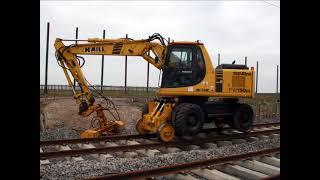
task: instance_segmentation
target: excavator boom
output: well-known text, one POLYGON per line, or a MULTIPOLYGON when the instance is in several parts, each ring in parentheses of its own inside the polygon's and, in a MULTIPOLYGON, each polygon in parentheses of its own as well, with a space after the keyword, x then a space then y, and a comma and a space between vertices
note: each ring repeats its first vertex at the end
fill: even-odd
MULTIPOLYGON (((86 117, 95 112, 99 121, 99 127, 92 130, 88 130, 82 133, 80 137, 85 138, 98 137, 105 133, 109 133, 112 131, 116 131, 123 126, 123 122, 119 119, 114 121, 108 121, 103 111, 109 108, 103 108, 101 104, 97 104, 89 87, 89 84, 82 72, 80 63, 80 59, 84 60, 80 55, 104 55, 127 56, 140 56, 160 70, 164 65, 164 59, 166 47, 164 40, 159 34, 154 34, 147 39, 137 40, 133 40, 128 38, 112 39, 99 39, 97 38, 85 40, 76 40, 81 42, 85 41, 86 43, 73 44, 66 46, 62 41, 73 41, 71 40, 65 40, 57 38, 54 45, 56 50, 56 57, 60 66, 61 66, 67 79, 69 85, 72 89, 74 86, 69 73, 71 73, 71 75, 78 84, 82 92, 77 92, 73 89, 74 97, 79 105, 79 114, 86 117), (157 38, 161 44, 152 41, 156 40, 157 38), (154 57, 150 56, 150 51, 153 53, 154 57)), ((110 101, 106 97, 105 100, 110 101)))

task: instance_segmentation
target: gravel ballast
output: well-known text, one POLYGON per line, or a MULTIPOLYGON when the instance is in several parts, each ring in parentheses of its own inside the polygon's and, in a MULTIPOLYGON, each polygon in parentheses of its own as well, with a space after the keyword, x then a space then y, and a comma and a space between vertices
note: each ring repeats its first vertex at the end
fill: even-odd
POLYGON ((71 129, 72 128, 63 127, 59 127, 57 128, 47 129, 44 131, 40 132, 40 141, 54 140, 63 139, 69 139, 80 138, 79 133, 81 132, 71 129))
MULTIPOLYGON (((75 130, 67 127, 58 127, 54 128, 46 129, 44 132, 40 132, 40 139, 41 141, 50 140, 69 139, 80 138, 80 132, 79 130, 75 130)), ((131 121, 130 123, 126 123, 126 128, 121 130, 117 135, 128 135, 137 134, 136 130, 135 129, 135 123, 137 122, 131 121)), ((268 119, 264 118, 266 119, 262 119, 259 121, 255 121, 254 124, 274 123, 280 122, 280 119, 268 119)), ((209 124, 205 124, 203 128, 211 128, 215 127, 214 123, 207 123, 209 124)))
POLYGON ((110 158, 102 161, 92 160, 86 160, 79 162, 71 162, 65 161, 47 164, 40 167, 40 175, 41 179, 60 179, 89 178, 87 177, 106 175, 110 173, 126 172, 129 171, 146 169, 159 167, 171 164, 182 163, 190 162, 233 155, 257 151, 259 150, 280 147, 280 137, 276 138, 250 142, 228 146, 221 147, 213 149, 206 149, 181 152, 176 153, 164 154, 154 157, 122 158, 110 158))

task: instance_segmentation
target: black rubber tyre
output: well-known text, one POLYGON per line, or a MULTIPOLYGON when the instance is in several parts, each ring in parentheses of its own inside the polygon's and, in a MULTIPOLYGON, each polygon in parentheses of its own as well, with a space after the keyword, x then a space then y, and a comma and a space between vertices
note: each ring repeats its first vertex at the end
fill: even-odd
POLYGON ((232 124, 232 128, 236 129, 240 131, 246 132, 247 131, 252 127, 253 121, 253 111, 251 107, 247 104, 241 104, 235 111, 233 115, 232 124))
POLYGON ((195 104, 187 103, 182 103, 178 105, 177 105, 173 111, 172 119, 172 123, 175 130, 176 135, 179 136, 191 136, 196 134, 201 130, 204 123, 205 117, 204 113, 199 105, 195 104))

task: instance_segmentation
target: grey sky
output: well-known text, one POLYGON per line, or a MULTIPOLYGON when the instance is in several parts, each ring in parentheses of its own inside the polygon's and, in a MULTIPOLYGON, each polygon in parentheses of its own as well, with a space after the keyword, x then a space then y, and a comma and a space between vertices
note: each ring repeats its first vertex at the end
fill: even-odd
MULTIPOLYGON (((217 53, 221 53, 221 63, 231 63, 235 58, 238 63, 244 63, 244 57, 248 56, 248 66, 254 66, 259 59, 259 92, 275 92, 276 84, 276 65, 280 65, 280 9, 260 1, 170 1, 119 1, 41 1, 40 15, 40 84, 44 84, 45 51, 46 39, 46 23, 50 22, 50 34, 48 84, 68 84, 61 68, 57 65, 54 55, 54 41, 56 37, 68 39, 75 39, 75 29, 79 26, 79 39, 102 37, 102 31, 106 28, 106 38, 118 38, 123 37, 127 34, 134 39, 146 38, 150 35, 157 32, 176 41, 184 40, 189 41, 199 40, 204 43, 211 57, 212 63, 217 66, 217 53)), ((124 85, 124 57, 105 56, 104 85, 124 85)), ((128 57, 128 86, 146 86, 147 62, 140 57, 128 57)), ((91 84, 100 84, 101 68, 101 56, 85 56, 87 64, 82 68, 86 77, 91 84)), ((157 86, 159 71, 150 65, 150 86, 157 86)), ((279 1, 269 1, 274 4, 279 5, 279 1)))

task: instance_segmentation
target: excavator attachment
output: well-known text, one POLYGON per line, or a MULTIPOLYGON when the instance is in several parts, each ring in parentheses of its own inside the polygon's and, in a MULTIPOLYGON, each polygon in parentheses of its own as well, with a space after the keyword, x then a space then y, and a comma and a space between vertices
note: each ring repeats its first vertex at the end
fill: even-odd
POLYGON ((172 110, 175 104, 174 102, 170 102, 165 100, 159 100, 161 101, 154 100, 156 101, 150 101, 147 105, 143 111, 142 118, 137 122, 136 126, 136 130, 137 130, 139 134, 157 134, 160 139, 165 142, 169 142, 170 141, 174 138, 175 134, 175 133, 174 129, 170 122, 171 118, 172 110))
POLYGON ((112 134, 117 132, 121 129, 123 129, 124 125, 123 121, 109 121, 105 127, 101 127, 93 129, 90 129, 85 131, 80 134, 80 138, 97 138, 106 135, 112 135, 112 134))

